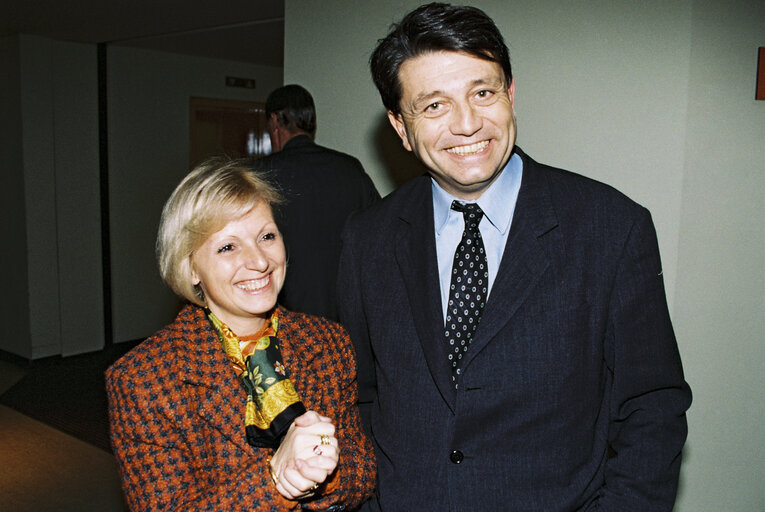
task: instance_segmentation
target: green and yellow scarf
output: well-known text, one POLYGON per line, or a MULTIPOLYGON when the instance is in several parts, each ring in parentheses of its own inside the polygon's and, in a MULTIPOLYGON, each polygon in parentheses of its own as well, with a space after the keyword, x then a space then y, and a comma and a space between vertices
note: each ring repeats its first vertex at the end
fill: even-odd
POLYGON ((262 330, 253 335, 240 338, 225 324, 212 313, 208 311, 208 317, 218 335, 227 356, 247 393, 245 416, 245 430, 248 443, 254 446, 276 448, 294 419, 306 411, 288 375, 282 360, 277 333, 279 321, 276 312, 273 313, 262 330))

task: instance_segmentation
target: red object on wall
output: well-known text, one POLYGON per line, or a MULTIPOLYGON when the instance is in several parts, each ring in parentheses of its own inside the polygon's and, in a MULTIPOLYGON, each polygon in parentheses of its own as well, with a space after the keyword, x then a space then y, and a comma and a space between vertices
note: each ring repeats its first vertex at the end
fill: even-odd
POLYGON ((765 100, 765 47, 759 47, 758 56, 757 84, 756 93, 756 100, 765 100))

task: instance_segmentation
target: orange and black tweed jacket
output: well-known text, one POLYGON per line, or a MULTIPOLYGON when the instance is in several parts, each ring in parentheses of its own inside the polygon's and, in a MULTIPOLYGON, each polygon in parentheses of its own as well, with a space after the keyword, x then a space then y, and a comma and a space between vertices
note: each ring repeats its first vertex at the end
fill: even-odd
POLYGON ((376 475, 373 448, 362 432, 356 404, 357 394, 355 361, 352 345, 347 334, 339 324, 317 317, 293 313, 279 307, 281 352, 292 381, 307 408, 333 419, 341 452, 337 470, 313 499, 299 502, 287 500, 277 492, 270 478, 267 461, 273 450, 252 447, 246 443, 244 421, 246 395, 223 351, 217 335, 209 324, 203 309, 197 306, 186 306, 172 323, 132 350, 106 371, 112 444, 119 468, 128 505, 132 511, 217 511, 353 510, 372 494, 376 475))

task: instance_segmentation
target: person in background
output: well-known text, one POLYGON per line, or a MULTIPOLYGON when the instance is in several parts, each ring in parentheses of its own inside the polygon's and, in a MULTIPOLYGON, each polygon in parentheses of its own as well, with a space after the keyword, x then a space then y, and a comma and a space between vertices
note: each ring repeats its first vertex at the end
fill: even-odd
POLYGON ((265 180, 241 161, 209 160, 192 170, 177 187, 163 208, 156 245, 161 276, 173 291, 189 302, 172 322, 120 359, 106 373, 112 443, 129 508, 134 511, 185 510, 320 510, 341 511, 355 509, 372 491, 376 475, 372 447, 362 431, 357 406, 356 370, 352 345, 342 326, 326 319, 288 311, 276 302, 286 274, 286 250, 271 211, 281 198, 265 180))
POLYGON ((266 101, 267 130, 270 136, 273 153, 261 159, 257 164, 260 169, 272 169, 273 180, 286 199, 277 214, 287 247, 289 271, 279 299, 286 308, 337 320, 336 289, 337 272, 340 250, 340 234, 346 219, 351 212, 367 207, 381 198, 357 158, 316 144, 313 139, 316 131, 316 114, 313 98, 306 89, 298 85, 286 85, 271 92, 266 101))
POLYGON ((410 11, 378 44, 371 57, 371 71, 391 123, 406 150, 412 151, 428 168, 430 176, 415 178, 370 208, 351 217, 344 233, 339 279, 340 316, 357 349, 362 416, 373 437, 378 463, 378 488, 365 510, 402 511, 670 511, 675 500, 682 449, 687 435, 686 413, 691 401, 668 312, 655 231, 649 212, 611 187, 573 173, 540 164, 516 146, 516 92, 507 47, 493 20, 477 8, 434 3, 410 11))

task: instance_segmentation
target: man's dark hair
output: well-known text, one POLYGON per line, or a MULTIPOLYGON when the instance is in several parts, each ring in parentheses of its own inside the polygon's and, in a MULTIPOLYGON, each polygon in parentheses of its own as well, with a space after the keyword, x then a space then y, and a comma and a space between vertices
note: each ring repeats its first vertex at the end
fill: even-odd
POLYGON ((501 34, 492 19, 478 8, 467 6, 454 6, 442 3, 431 3, 419 7, 408 14, 397 24, 392 25, 390 33, 379 41, 370 59, 370 66, 374 82, 380 93, 384 106, 396 115, 400 114, 400 103, 402 92, 398 74, 400 66, 408 59, 430 52, 443 51, 461 52, 482 59, 498 63, 505 74, 506 86, 513 80, 508 49, 501 34))
POLYGON ((268 119, 273 112, 281 126, 291 132, 301 131, 306 132, 313 138, 316 131, 316 117, 314 101, 310 93, 300 85, 290 84, 278 88, 270 93, 266 100, 265 111, 268 119))

